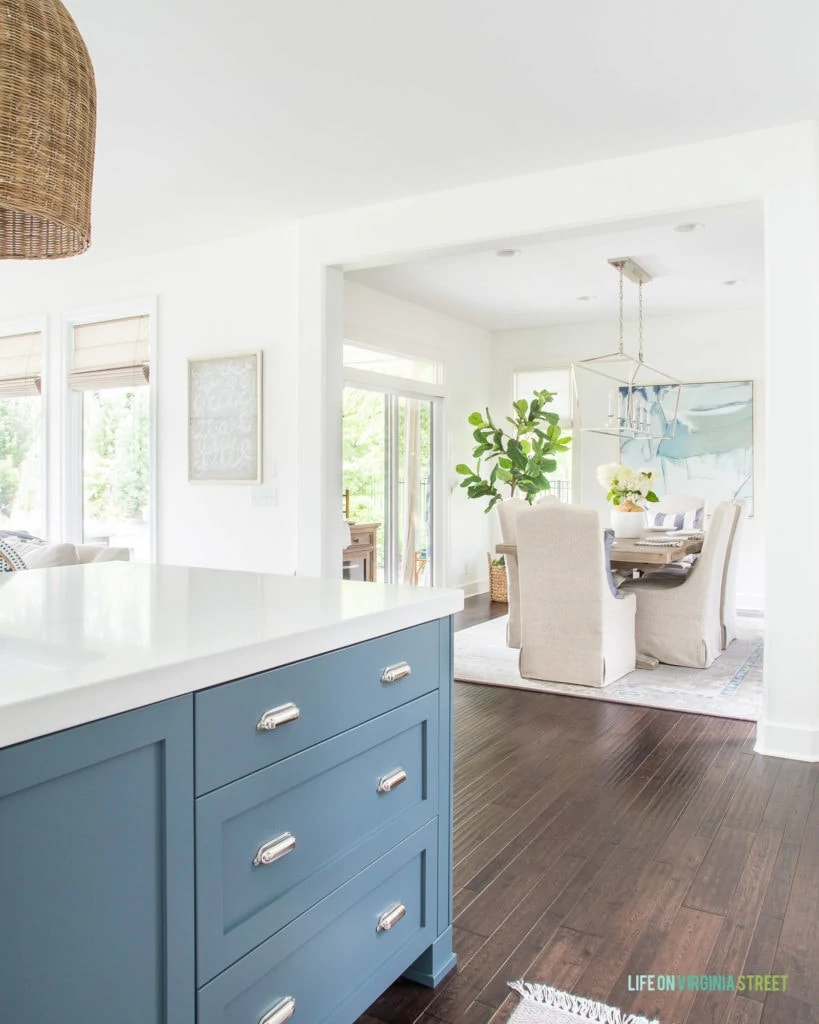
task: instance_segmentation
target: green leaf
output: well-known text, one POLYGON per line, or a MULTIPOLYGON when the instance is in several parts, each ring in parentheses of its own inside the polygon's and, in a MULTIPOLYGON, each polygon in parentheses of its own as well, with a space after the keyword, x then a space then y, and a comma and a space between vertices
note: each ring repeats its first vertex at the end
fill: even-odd
POLYGON ((468 419, 469 424, 476 426, 481 426, 484 422, 483 416, 478 411, 471 413, 468 419))
POLYGON ((557 469, 558 465, 556 459, 546 458, 543 462, 543 471, 547 473, 554 473, 557 469))
POLYGON ((512 465, 511 460, 505 457, 498 457, 498 465, 505 469, 511 469, 512 465))
POLYGON ((513 405, 515 409, 519 414, 520 417, 525 417, 527 413, 528 407, 528 403, 525 399, 521 399, 514 402, 513 405))
POLYGON ((655 492, 649 491, 646 496, 646 500, 650 502, 658 502, 659 499, 655 492))
POLYGON ((455 467, 456 473, 462 475, 467 476, 472 474, 472 470, 467 465, 463 464, 459 464, 455 467))
POLYGON ((552 425, 558 425, 560 420, 559 414, 551 412, 543 412, 542 415, 544 419, 552 425))

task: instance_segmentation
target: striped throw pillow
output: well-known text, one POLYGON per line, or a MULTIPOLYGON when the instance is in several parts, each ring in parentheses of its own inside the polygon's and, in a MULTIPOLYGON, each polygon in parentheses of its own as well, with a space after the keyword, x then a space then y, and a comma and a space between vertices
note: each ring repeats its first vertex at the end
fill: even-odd
POLYGON ((699 508, 677 513, 649 512, 649 525, 668 530, 694 530, 701 529, 704 518, 704 506, 699 508))
POLYGON ((0 539, 0 572, 12 572, 24 570, 27 568, 26 564, 20 554, 10 545, 4 541, 0 539))

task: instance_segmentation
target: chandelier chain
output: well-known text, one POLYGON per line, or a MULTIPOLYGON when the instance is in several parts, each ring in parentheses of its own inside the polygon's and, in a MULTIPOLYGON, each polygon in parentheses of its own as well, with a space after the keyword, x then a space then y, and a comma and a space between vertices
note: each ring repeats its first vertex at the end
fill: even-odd
POLYGON ((621 356, 624 352, 624 273, 622 263, 619 268, 619 344, 618 351, 621 356))
POLYGON ((643 284, 641 280, 638 285, 638 340, 639 344, 638 355, 639 362, 643 364, 644 358, 643 331, 644 316, 643 307, 643 284))

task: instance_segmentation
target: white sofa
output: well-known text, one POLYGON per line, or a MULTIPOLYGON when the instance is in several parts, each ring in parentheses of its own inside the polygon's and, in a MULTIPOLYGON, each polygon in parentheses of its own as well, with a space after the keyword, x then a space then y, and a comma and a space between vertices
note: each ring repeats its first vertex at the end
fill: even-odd
POLYGON ((32 541, 13 536, 7 536, 3 538, 22 558, 28 569, 32 569, 110 561, 130 561, 131 553, 130 548, 66 543, 54 543, 47 541, 32 541))

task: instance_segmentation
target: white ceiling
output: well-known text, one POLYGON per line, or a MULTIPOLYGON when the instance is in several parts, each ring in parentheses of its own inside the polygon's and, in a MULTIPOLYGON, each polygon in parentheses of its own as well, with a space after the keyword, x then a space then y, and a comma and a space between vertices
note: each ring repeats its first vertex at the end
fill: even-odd
MULTIPOLYGON (((607 264, 608 259, 631 255, 654 277, 644 288, 645 315, 664 315, 762 306, 764 291, 763 221, 761 207, 750 205, 688 212, 635 225, 610 225, 594 234, 568 233, 546 239, 514 239, 494 243, 491 249, 469 250, 407 263, 352 272, 347 275, 362 284, 492 331, 611 319, 618 310, 618 272, 607 264), (687 234, 674 231, 676 225, 700 222, 704 228, 687 234), (494 253, 504 247, 515 247, 520 255, 501 259, 494 253), (723 283, 729 280, 741 282, 729 287, 723 283), (579 301, 578 296, 593 296, 589 301, 579 301)), ((637 288, 627 280, 624 285, 625 317, 634 317, 637 307, 637 288)))
POLYGON ((369 0, 65 0, 88 43, 98 76, 99 124, 94 213, 95 246, 108 250, 160 247, 242 233, 270 222, 552 167, 781 124, 819 116, 819 63, 814 52, 819 31, 819 5, 812 0, 688 0, 684 4, 641 0, 627 4, 601 0, 417 0, 403 4, 369 0))

